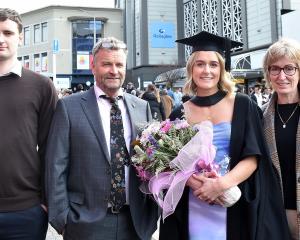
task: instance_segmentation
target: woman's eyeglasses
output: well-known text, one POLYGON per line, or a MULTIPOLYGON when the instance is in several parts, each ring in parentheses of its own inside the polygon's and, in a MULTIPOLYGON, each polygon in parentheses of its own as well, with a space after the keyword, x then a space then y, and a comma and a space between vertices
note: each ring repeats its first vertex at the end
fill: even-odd
POLYGON ((270 66, 268 69, 269 73, 274 76, 275 76, 279 75, 282 70, 283 70, 284 73, 289 76, 293 76, 296 72, 296 70, 300 68, 289 65, 287 65, 282 68, 278 66, 270 66))

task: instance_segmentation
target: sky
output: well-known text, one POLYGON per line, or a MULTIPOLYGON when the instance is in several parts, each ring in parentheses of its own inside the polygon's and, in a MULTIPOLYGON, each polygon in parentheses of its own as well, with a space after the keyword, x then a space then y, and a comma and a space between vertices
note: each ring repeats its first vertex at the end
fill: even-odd
POLYGON ((61 0, 48 0, 44 1, 40 0, 28 0, 24 1, 16 0, 9 0, 5 1, 1 1, 1 8, 10 8, 16 10, 19 14, 24 13, 33 10, 37 9, 51 5, 75 6, 88 7, 114 7, 114 0, 61 0))

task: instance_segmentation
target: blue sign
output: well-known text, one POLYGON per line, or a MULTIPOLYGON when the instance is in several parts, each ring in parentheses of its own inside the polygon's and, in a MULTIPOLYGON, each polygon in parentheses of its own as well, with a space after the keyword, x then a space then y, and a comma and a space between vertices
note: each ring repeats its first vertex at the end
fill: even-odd
POLYGON ((151 47, 154 48, 174 48, 175 46, 175 42, 174 36, 175 32, 174 29, 174 25, 173 23, 159 22, 154 22, 152 23, 151 24, 151 47))
POLYGON ((58 53, 59 51, 59 41, 56 39, 54 39, 53 42, 52 50, 54 54, 58 53))

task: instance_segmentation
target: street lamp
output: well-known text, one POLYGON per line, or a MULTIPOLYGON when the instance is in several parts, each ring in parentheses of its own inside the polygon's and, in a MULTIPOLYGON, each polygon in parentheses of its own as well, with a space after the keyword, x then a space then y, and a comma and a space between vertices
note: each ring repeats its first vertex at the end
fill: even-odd
POLYGON ((93 17, 93 35, 94 47, 96 44, 96 19, 94 15, 93 17))
MULTIPOLYGON (((96 40, 97 42, 96 37, 96 18, 93 13, 93 43, 95 47, 96 44, 96 40)), ((80 9, 78 10, 86 13, 89 15, 90 15, 92 14, 88 11, 83 9, 80 9)))

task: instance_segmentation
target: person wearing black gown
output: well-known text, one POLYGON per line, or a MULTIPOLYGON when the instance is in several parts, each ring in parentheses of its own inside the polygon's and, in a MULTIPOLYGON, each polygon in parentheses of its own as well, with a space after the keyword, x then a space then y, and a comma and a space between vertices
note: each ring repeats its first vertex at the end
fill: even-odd
POLYGON ((176 208, 175 212, 160 223, 160 240, 192 240, 197 239, 226 240, 290 240, 290 235, 281 197, 280 187, 267 150, 262 130, 261 115, 257 106, 248 96, 240 93, 234 94, 229 75, 230 65, 230 48, 241 46, 242 44, 204 31, 191 37, 179 40, 177 42, 192 46, 192 54, 187 63, 187 81, 184 89, 185 93, 193 95, 191 99, 173 111, 170 116, 171 121, 177 118, 185 118, 191 125, 205 121, 211 121, 214 129, 214 138, 221 138, 226 144, 226 149, 230 158, 229 170, 225 175, 217 176, 212 174, 192 175, 187 182, 185 190, 181 199, 176 208), (242 194, 240 199, 232 206, 225 209, 221 207, 222 197, 225 191, 234 186, 238 186, 242 194), (214 221, 220 221, 218 214, 213 215, 213 211, 221 214, 221 223, 213 227, 214 221), (197 216, 194 211, 198 211, 196 203, 202 207, 197 216), (190 227, 200 219, 201 224, 190 227), (212 214, 201 216, 201 211, 212 214), (221 134, 215 134, 215 130, 221 129, 221 134))
POLYGON ((300 61, 300 43, 290 39, 281 39, 269 47, 264 59, 264 66, 265 78, 268 83, 272 85, 274 92, 269 102, 264 107, 264 131, 269 149, 271 154, 271 158, 279 177, 279 181, 281 186, 283 199, 290 230, 294 240, 299 240, 300 224, 300 214, 299 216, 300 207, 299 203, 300 199, 300 181, 299 177, 300 165, 300 147, 299 149, 300 137, 300 83, 299 67, 300 61))

